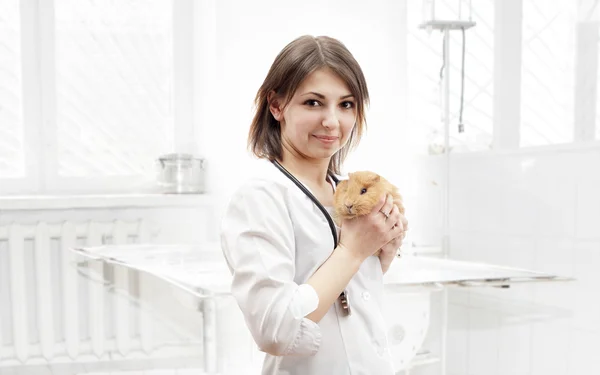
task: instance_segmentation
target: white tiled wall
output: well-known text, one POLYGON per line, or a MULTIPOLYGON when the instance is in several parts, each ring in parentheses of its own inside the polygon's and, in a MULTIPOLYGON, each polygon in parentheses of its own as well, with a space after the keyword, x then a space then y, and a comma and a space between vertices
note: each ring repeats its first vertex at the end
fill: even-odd
MULTIPOLYGON (((574 282, 524 284, 514 285, 509 289, 450 289, 447 375, 561 375, 600 374, 600 359, 597 348, 600 341, 600 148, 578 150, 522 151, 501 155, 455 155, 451 161, 450 202, 451 258, 484 262, 543 271, 576 278, 574 282)), ((439 224, 421 223, 417 225, 431 225, 439 230, 439 224)))

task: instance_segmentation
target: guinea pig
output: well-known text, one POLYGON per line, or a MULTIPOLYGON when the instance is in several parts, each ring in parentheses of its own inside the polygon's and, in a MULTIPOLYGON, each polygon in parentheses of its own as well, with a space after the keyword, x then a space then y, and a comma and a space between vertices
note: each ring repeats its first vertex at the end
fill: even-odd
MULTIPOLYGON (((404 215, 405 211, 401 194, 398 191, 397 187, 378 174, 370 171, 357 171, 359 172, 349 173, 347 180, 343 180, 338 183, 334 196, 334 213, 333 218, 337 225, 341 226, 341 219, 351 219, 355 217, 367 214, 372 211, 374 207, 384 193, 388 193, 393 196, 394 203, 398 208, 400 212, 404 215)), ((379 255, 380 251, 374 255, 379 255)))

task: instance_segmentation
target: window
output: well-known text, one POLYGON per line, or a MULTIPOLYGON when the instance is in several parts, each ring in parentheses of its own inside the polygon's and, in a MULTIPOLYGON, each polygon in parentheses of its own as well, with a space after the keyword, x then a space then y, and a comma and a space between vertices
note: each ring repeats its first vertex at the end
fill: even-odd
POLYGON ((174 146, 172 22, 172 2, 162 0, 133 0, 113 2, 85 0, 55 0, 56 107, 58 175, 68 177, 151 175, 154 161, 161 153, 169 152, 174 146))
MULTIPOLYGON (((476 26, 466 31, 466 47, 463 114, 464 134, 458 131, 460 109, 462 40, 460 31, 450 31, 450 146, 452 152, 490 150, 495 136, 499 136, 496 148, 531 147, 600 139, 600 99, 598 84, 600 54, 597 40, 598 28, 596 2, 579 2, 567 0, 520 0, 508 2, 480 1, 472 3, 472 18, 476 26), (504 94, 495 99, 503 111, 510 111, 518 124, 512 124, 494 116, 493 80, 496 69, 506 84, 496 86, 504 94), (514 53, 514 46, 520 44, 521 55, 515 54, 515 67, 503 65, 493 68, 494 58, 514 53), (494 46, 495 33, 505 36, 501 45, 494 46), (512 91, 519 95, 520 101, 510 101, 512 91), (521 70, 521 74, 514 74, 514 68, 521 70)), ((435 29, 429 33, 417 26, 423 21, 423 2, 407 1, 408 33, 407 48, 409 119, 411 124, 420 130, 421 144, 427 144, 429 153, 444 153, 443 84, 443 34, 435 29)), ((465 2, 450 0, 435 0, 435 19, 465 19, 465 2), (459 4, 462 4, 463 14, 459 16, 459 4)))
POLYGON ((521 99, 521 147, 545 145, 572 142, 574 131, 575 55, 575 30, 578 2, 567 0, 523 0, 522 56, 521 99))
POLYGON ((1 0, 0 5, 0 194, 32 194, 70 191, 81 192, 146 190, 155 188, 155 162, 160 155, 194 149, 193 124, 193 59, 194 53, 193 2, 178 2, 171 0, 130 0, 108 1, 82 0, 1 0))
MULTIPOLYGON (((488 150, 492 142, 493 80, 493 40, 494 24, 493 15, 494 5, 491 0, 485 0, 473 5, 472 18, 476 26, 466 30, 463 116, 464 132, 460 133, 458 129, 461 99, 462 35, 460 30, 450 31, 450 145, 452 152, 488 150)), ((423 130, 430 153, 442 153, 444 144, 443 93, 443 80, 441 72, 443 65, 443 34, 439 31, 433 30, 429 32, 418 27, 423 20, 421 2, 407 1, 408 34, 407 49, 409 111, 408 116, 410 124, 423 130)), ((459 19, 457 1, 444 0, 435 2, 436 19, 459 19)), ((464 7, 460 19, 466 19, 464 7)))
POLYGON ((0 177, 7 178, 23 178, 25 174, 25 164, 22 107, 22 86, 20 66, 21 55, 20 46, 20 19, 19 2, 15 0, 0 1, 0 126, 0 177))

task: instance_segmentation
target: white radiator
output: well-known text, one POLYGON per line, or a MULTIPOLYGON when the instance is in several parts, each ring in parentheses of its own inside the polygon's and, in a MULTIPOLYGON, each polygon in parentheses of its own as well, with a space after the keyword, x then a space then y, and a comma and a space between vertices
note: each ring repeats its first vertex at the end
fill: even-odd
POLYGON ((14 223, 0 226, 0 365, 31 364, 96 360, 109 357, 127 358, 130 354, 140 359, 140 354, 153 352, 153 324, 150 317, 119 291, 128 291, 143 299, 149 288, 146 283, 140 283, 138 274, 121 267, 104 269, 101 262, 90 263, 89 270, 94 279, 83 277, 76 266, 77 256, 68 249, 73 246, 148 242, 149 236, 144 220, 138 219, 133 221, 41 222, 34 224, 14 223), (114 283, 114 293, 104 287, 104 278, 114 283))

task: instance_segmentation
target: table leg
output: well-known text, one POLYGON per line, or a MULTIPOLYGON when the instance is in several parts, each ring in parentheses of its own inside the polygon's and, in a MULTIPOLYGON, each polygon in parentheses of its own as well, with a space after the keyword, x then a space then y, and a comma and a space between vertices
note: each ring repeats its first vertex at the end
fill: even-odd
POLYGON ((203 322, 203 328, 204 330, 203 335, 204 357, 204 369, 207 374, 216 374, 218 370, 217 365, 218 361, 217 354, 217 341, 216 334, 217 330, 216 313, 216 303, 214 299, 205 299, 202 304, 203 322))

